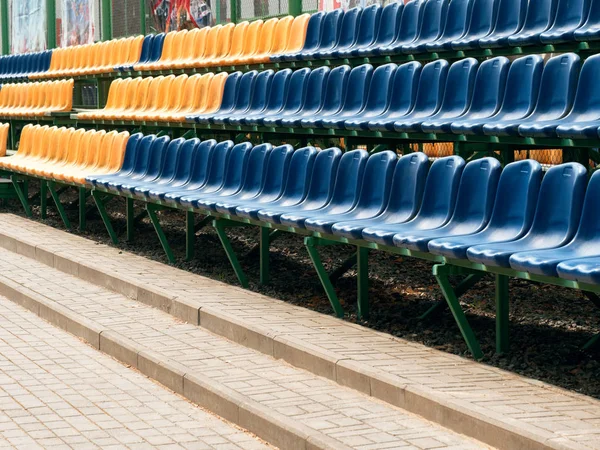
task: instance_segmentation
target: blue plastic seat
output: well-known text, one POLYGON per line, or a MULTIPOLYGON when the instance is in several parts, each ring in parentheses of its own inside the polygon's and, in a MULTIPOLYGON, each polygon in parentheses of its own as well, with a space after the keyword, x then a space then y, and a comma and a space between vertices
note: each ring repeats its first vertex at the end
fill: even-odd
POLYGON ((344 125, 345 129, 368 130, 368 121, 373 118, 380 116, 387 111, 389 106, 394 78, 397 67, 393 62, 379 67, 375 70, 369 87, 369 92, 364 109, 351 118, 344 121, 344 125))
POLYGON ((574 31, 584 24, 588 16, 590 3, 589 0, 558 0, 557 10, 555 20, 552 26, 540 35, 540 41, 544 44, 556 44, 574 41, 574 31))
POLYGON ((304 224, 307 219, 316 215, 323 216, 328 214, 335 215, 348 211, 353 208, 357 201, 365 169, 366 163, 369 157, 367 152, 363 150, 353 150, 343 154, 338 165, 332 194, 329 201, 326 205, 321 205, 315 204, 313 208, 299 208, 287 213, 280 215, 279 220, 282 225, 295 228, 304 228, 304 224))
POLYGON ((260 198, 267 201, 272 201, 276 200, 281 196, 292 156, 294 152, 293 147, 288 144, 274 148, 265 162, 264 170, 260 171, 262 178, 257 183, 250 185, 245 185, 237 194, 230 196, 221 196, 215 205, 215 211, 225 214, 235 215, 237 207, 254 203, 260 198))
POLYGON ((535 110, 525 118, 504 119, 488 123, 483 128, 484 134, 499 136, 518 136, 519 125, 533 124, 546 121, 559 119, 569 112, 572 106, 580 67, 580 58, 575 54, 571 53, 556 56, 548 60, 543 70, 535 110))
POLYGON ((386 55, 401 54, 403 46, 411 43, 417 38, 419 31, 422 17, 424 1, 412 0, 405 4, 402 11, 402 15, 400 19, 397 33, 394 39, 390 44, 378 47, 373 49, 373 55, 386 55))
POLYGON ((373 67, 369 64, 366 64, 353 68, 350 72, 347 79, 347 83, 341 86, 333 86, 330 91, 330 86, 334 81, 331 76, 329 78, 324 106, 313 118, 301 120, 301 124, 303 128, 323 127, 325 119, 338 120, 343 124, 343 120, 354 115, 363 108, 367 95, 367 91, 373 72, 373 67))
POLYGON ((598 284, 600 283, 600 258, 596 257, 586 257, 588 258, 572 259, 561 262, 557 267, 557 272, 560 278, 576 281, 581 283, 598 284))
POLYGON ((382 11, 376 36, 373 42, 369 46, 365 46, 361 48, 357 48, 353 53, 355 55, 365 57, 375 55, 378 49, 390 45, 396 37, 398 28, 401 20, 404 4, 400 2, 391 2, 384 7, 382 11))
POLYGON ((357 38, 357 33, 363 9, 359 7, 355 7, 346 11, 342 18, 339 36, 334 45, 328 49, 320 48, 312 54, 313 58, 311 59, 328 59, 336 56, 337 52, 348 49, 354 44, 357 38))
POLYGON ((573 237, 579 223, 587 181, 587 171, 583 166, 577 163, 566 163, 549 169, 542 181, 536 209, 531 228, 526 235, 514 241, 506 242, 476 245, 467 250, 467 258, 474 262, 492 266, 510 267, 509 259, 513 253, 561 247, 569 242, 573 237))
POLYGON ((566 260, 600 256, 600 247, 598 243, 600 236, 599 230, 600 222, 600 173, 594 173, 591 178, 585 196, 579 227, 573 239, 569 243, 562 247, 549 250, 541 250, 529 252, 519 252, 512 255, 509 261, 513 269, 546 276, 558 276, 557 267, 560 263, 566 260))
POLYGON ((309 19, 306 31, 304 44, 302 49, 298 52, 292 53, 279 54, 270 56, 271 61, 275 62, 286 61, 293 61, 299 58, 300 54, 305 53, 310 53, 318 49, 323 29, 324 18, 326 14, 323 10, 318 12, 313 13, 309 19))
POLYGON ((414 231, 422 229, 430 229, 442 226, 449 220, 453 212, 460 178, 466 162, 460 156, 451 156, 435 160, 431 166, 425 184, 423 195, 423 201, 418 213, 411 219, 405 216, 402 222, 391 222, 374 225, 366 228, 362 231, 363 239, 383 245, 393 246, 393 236, 400 232, 414 231))
MULTIPOLYGON (((186 117, 186 120, 194 121, 201 124, 206 124, 210 123, 223 124, 229 116, 243 112, 249 108, 255 83, 257 79, 259 72, 255 70, 244 73, 241 77, 237 86, 234 104, 228 111, 222 103, 220 108, 216 112, 193 116, 186 117)), ((264 77, 263 83, 266 83, 271 76, 267 73, 264 77)))
POLYGON ((553 137, 557 135, 566 138, 576 138, 597 137, 597 130, 600 123, 600 86, 597 82, 600 71, 600 55, 593 55, 583 63, 579 77, 572 109, 569 113, 560 119, 531 122, 524 122, 519 128, 519 134, 526 136, 540 137, 547 136, 553 137))
POLYGON ((467 128, 465 125, 493 116, 498 110, 501 104, 503 98, 507 75, 510 64, 507 58, 503 57, 497 57, 485 61, 480 64, 476 77, 472 100, 469 108, 464 115, 455 120, 449 120, 449 123, 444 123, 438 122, 437 127, 443 130, 449 129, 454 133, 460 133, 467 128))
MULTIPOLYGON (((183 206, 190 207, 198 207, 198 202, 205 198, 221 194, 227 195, 231 195, 235 193, 241 188, 244 175, 248 165, 250 154, 253 149, 251 143, 245 142, 231 147, 226 158, 216 155, 219 157, 214 157, 211 164, 206 178, 206 182, 196 189, 189 189, 173 195, 177 197, 176 202, 183 206)), ((270 144, 262 144, 267 148, 271 148, 270 144)))
POLYGON ((361 129, 377 129, 377 127, 385 127, 386 122, 392 122, 395 117, 400 117, 406 115, 413 109, 417 96, 419 82, 422 70, 421 63, 414 61, 398 66, 393 77, 389 102, 389 107, 381 115, 376 117, 364 124, 360 125, 361 129))
POLYGON ((121 177, 128 176, 134 168, 138 150, 140 145, 150 145, 155 138, 154 134, 145 137, 140 133, 135 133, 129 137, 126 146, 122 165, 119 171, 113 174, 99 175, 95 175, 86 177, 86 181, 95 187, 102 186, 104 187, 106 183, 112 179, 121 177))
POLYGON ((530 0, 527 12, 522 29, 512 36, 508 37, 508 43, 512 46, 541 45, 541 34, 545 31, 549 29, 554 22, 556 15, 556 7, 557 0, 530 0))
POLYGON ((162 55, 163 46, 166 35, 166 33, 160 33, 155 36, 153 41, 148 60, 147 62, 155 62, 159 60, 162 55))
POLYGON ((136 185, 133 191, 133 195, 143 198, 149 198, 149 194, 150 190, 160 190, 164 185, 168 185, 174 181, 188 173, 190 168, 195 149, 201 141, 197 138, 193 138, 185 141, 173 148, 176 141, 172 141, 166 153, 164 161, 158 176, 153 180, 148 180, 136 185))
MULTIPOLYGON (((249 111, 242 117, 238 117, 234 119, 231 118, 227 121, 232 125, 240 124, 249 125, 260 125, 263 117, 278 114, 282 109, 289 90, 290 83, 292 76, 292 70, 288 68, 279 71, 274 74, 272 83, 268 94, 267 101, 263 109, 254 111, 249 111)), ((306 76, 302 76, 303 82, 306 76)))
POLYGON ((201 182, 206 178, 213 150, 216 146, 216 141, 212 139, 200 142, 196 142, 191 148, 187 146, 187 141, 182 150, 182 156, 178 163, 176 171, 172 179, 165 183, 158 185, 151 186, 147 193, 147 197, 154 200, 164 200, 166 195, 170 193, 177 192, 184 188, 191 182, 201 182))
MULTIPOLYGON (((294 115, 300 110, 307 95, 309 81, 311 74, 311 70, 307 68, 303 68, 293 72, 290 78, 287 92, 280 109, 277 111, 271 111, 265 110, 264 117, 251 121, 251 123, 267 126, 274 126, 278 124, 283 116, 294 115)), ((315 70, 322 74, 324 68, 320 68, 315 70)), ((322 83, 323 76, 318 79, 322 83)), ((311 91, 310 95, 314 95, 311 91)))
POLYGON ((287 178, 282 179, 282 184, 278 187, 265 192, 265 188, 269 185, 267 183, 259 195, 252 201, 236 208, 235 212, 236 216, 258 220, 258 211, 265 207, 270 207, 278 205, 296 204, 303 200, 307 193, 309 181, 317 153, 315 147, 306 147, 293 152, 287 172, 287 178))
POLYGON ((318 46, 315 48, 304 49, 296 55, 295 59, 304 60, 310 60, 315 59, 315 55, 320 51, 329 51, 335 46, 339 39, 344 13, 343 9, 335 9, 335 10, 328 12, 323 19, 322 24, 322 30, 319 41, 318 46))
POLYGON ((460 39, 466 33, 470 18, 473 2, 470 0, 453 0, 449 3, 442 34, 435 40, 425 44, 425 49, 429 52, 438 52, 451 50, 451 42, 460 39))
POLYGON ((287 194, 289 182, 286 185, 286 191, 278 201, 264 206, 264 209, 257 211, 256 217, 260 220, 272 223, 279 224, 281 215, 290 212, 295 212, 318 209, 325 206, 328 202, 332 193, 335 177, 342 153, 338 148, 331 148, 317 153, 311 172, 307 174, 309 183, 306 195, 302 195, 301 191, 298 187, 290 188, 293 192, 287 194))
POLYGON ((484 126, 499 122, 522 119, 531 114, 535 107, 537 101, 543 67, 543 58, 538 55, 530 55, 515 60, 511 65, 508 72, 502 103, 497 113, 487 118, 471 119, 467 116, 463 119, 452 124, 451 128, 454 133, 461 134, 483 134, 484 126))
POLYGON ((368 227, 380 226, 384 224, 405 222, 413 218, 417 213, 421 204, 423 192, 429 166, 428 156, 421 152, 416 152, 401 157, 396 164, 390 185, 389 199, 384 211, 375 217, 337 222, 331 228, 332 234, 352 239, 361 239, 363 230, 368 227))
MULTIPOLYGON (((187 116, 185 120, 192 122, 194 121, 198 123, 207 123, 209 118, 218 115, 230 113, 234 110, 241 85, 242 77, 245 75, 238 71, 228 75, 224 85, 221 103, 218 110, 216 112, 193 116, 187 116)), ((257 74, 253 71, 252 78, 257 74)))
POLYGON ((527 10, 528 0, 499 0, 497 16, 495 24, 491 33, 479 39, 479 46, 483 48, 499 48, 508 46, 508 38, 520 31, 523 26, 527 10))
POLYGON ((359 49, 369 48, 376 39, 383 8, 376 4, 372 4, 364 8, 361 14, 356 33, 356 37, 353 43, 345 48, 338 48, 333 52, 333 56, 337 58, 343 58, 353 56, 357 56, 359 49))
POLYGON ((377 216, 384 211, 389 199, 392 176, 398 159, 395 153, 391 151, 382 151, 369 157, 361 183, 359 196, 357 202, 350 210, 336 214, 329 212, 317 211, 305 220, 304 228, 317 232, 331 234, 333 225, 339 222, 351 220, 369 219, 377 216))
POLYGON ((468 49, 479 48, 479 40, 489 35, 492 31, 498 15, 498 0, 473 0, 472 12, 466 33, 460 38, 450 43, 451 48, 455 50, 464 50, 468 49))
POLYGON ((416 37, 412 42, 402 45, 401 49, 402 53, 409 54, 422 52, 426 51, 426 44, 438 39, 443 31, 448 9, 448 0, 427 0, 423 7, 423 16, 420 25, 419 31, 416 37))
POLYGON ((301 126, 301 121, 305 118, 312 118, 322 109, 329 109, 329 102, 336 102, 340 96, 351 70, 349 66, 340 66, 330 70, 325 66, 320 68, 313 70, 309 79, 309 84, 306 97, 301 109, 297 113, 283 117, 276 122, 278 125, 286 127, 297 127, 301 126), (320 79, 322 74, 322 81, 320 79))
POLYGON ((406 120, 423 119, 432 115, 439 109, 443 95, 449 65, 446 60, 439 60, 428 63, 423 67, 419 81, 414 107, 410 112, 404 114, 390 112, 375 121, 369 122, 369 129, 373 130, 388 131, 393 131, 395 122, 402 120, 406 120))
POLYGON ((420 119, 410 122, 404 121, 403 128, 409 131, 421 131, 427 133, 434 133, 451 132, 450 127, 451 121, 461 116, 468 110, 472 96, 477 72, 479 64, 477 60, 473 58, 468 58, 458 61, 452 64, 449 69, 441 107, 438 112, 424 120, 420 119))
POLYGON ((461 176, 454 212, 450 220, 444 225, 434 229, 404 230, 394 235, 393 242, 395 246, 424 252, 428 251, 428 243, 438 237, 458 236, 477 232, 482 230, 490 220, 501 170, 501 166, 497 159, 489 157, 472 161, 465 166, 461 176))
MULTIPOLYGON (((254 83, 254 87, 251 93, 250 101, 247 108, 243 110, 237 108, 230 114, 216 115, 208 119, 211 124, 220 124, 239 125, 245 117, 258 114, 265 109, 270 94, 274 76, 274 70, 270 69, 260 72, 256 77, 254 83)), ((290 75, 287 71, 284 75, 290 75)))
POLYGON ((573 36, 576 41, 592 41, 600 39, 600 0, 591 0, 588 15, 584 23, 579 28, 574 31, 573 36))
POLYGON ((525 160, 508 164, 501 173, 497 189, 490 220, 486 228, 474 234, 456 235, 449 235, 431 240, 428 244, 428 251, 434 254, 453 259, 466 259, 468 248, 481 244, 486 244, 516 240, 525 235, 530 229, 534 214, 542 177, 541 165, 534 160, 525 160))

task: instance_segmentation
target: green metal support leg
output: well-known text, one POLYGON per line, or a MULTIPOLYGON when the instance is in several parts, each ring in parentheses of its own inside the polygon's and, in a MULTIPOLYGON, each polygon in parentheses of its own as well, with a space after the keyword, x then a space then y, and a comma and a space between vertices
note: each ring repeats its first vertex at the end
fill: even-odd
POLYGON ((194 213, 190 211, 186 211, 186 260, 190 261, 194 258, 195 252, 195 232, 196 234, 195 225, 195 217, 194 213))
POLYGON ((270 271, 269 262, 270 234, 270 230, 264 227, 260 227, 260 244, 259 242, 260 250, 260 284, 265 285, 269 283, 270 271))
POLYGON ((79 230, 83 232, 86 228, 86 208, 87 192, 85 188, 79 186, 78 190, 79 198, 79 230))
POLYGON ((509 348, 509 280, 507 275, 496 274, 495 277, 496 292, 495 290, 496 310, 496 352, 500 354, 508 352, 509 348))
POLYGON ((162 208, 159 206, 149 203, 146 204, 146 209, 151 222, 153 225, 158 237, 161 244, 169 262, 174 264, 175 260, 174 255, 158 219, 156 212, 162 208))
POLYGON ((248 281, 240 265, 236 255, 226 234, 225 229, 226 227, 244 226, 244 224, 215 219, 213 222, 213 226, 215 229, 228 258, 237 277, 242 287, 247 288, 248 286, 248 281))
POLYGON ((92 190, 92 196, 96 205, 100 215, 110 237, 113 244, 117 244, 118 242, 117 236, 111 223, 110 218, 106 210, 105 203, 113 196, 104 195, 100 191, 92 190))
POLYGON ((368 256, 369 248, 359 247, 357 249, 357 285, 358 289, 357 306, 357 315, 359 319, 363 318, 366 319, 369 315, 369 301, 368 294, 369 288, 368 265, 368 256))
POLYGON ((134 199, 127 197, 126 200, 126 241, 130 243, 133 239, 134 231, 134 199))
POLYGON ((433 267, 433 273, 439 285, 458 326, 465 341, 474 358, 480 360, 483 356, 479 343, 474 334, 460 305, 459 301, 449 280, 447 275, 456 274, 463 272, 457 267, 442 264, 438 264, 433 267))
POLYGON ((60 200, 59 194, 55 188, 56 186, 55 182, 49 180, 47 183, 48 190, 54 202, 60 216, 64 224, 67 229, 71 229, 71 224, 67 216, 63 206, 60 200))
POLYGON ((29 204, 27 195, 23 191, 20 185, 16 176, 12 175, 10 178, 16 193, 25 211, 27 217, 32 217, 32 212, 29 204))
POLYGON ((41 218, 46 220, 47 216, 47 186, 45 182, 41 182, 40 185, 40 206, 41 218))
MULTIPOLYGON (((478 282, 485 274, 482 272, 467 275, 461 282, 454 287, 454 292, 457 298, 459 298, 478 282)), ((447 302, 443 300, 437 302, 421 315, 419 317, 420 320, 423 320, 447 306, 447 302)))

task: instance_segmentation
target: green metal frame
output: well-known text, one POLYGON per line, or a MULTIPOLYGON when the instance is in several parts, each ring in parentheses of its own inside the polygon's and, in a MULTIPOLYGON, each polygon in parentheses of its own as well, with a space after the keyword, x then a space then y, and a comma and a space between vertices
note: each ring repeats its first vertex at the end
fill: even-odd
POLYGON ((101 22, 102 36, 102 40, 111 40, 113 35, 112 32, 112 0, 101 0, 101 22))
POLYGON ((56 0, 46 0, 46 9, 47 43, 47 48, 51 49, 56 48, 57 44, 56 27, 56 0))
POLYGON ((10 54, 10 37, 9 4, 9 0, 0 0, 0 16, 2 39, 2 54, 6 55, 10 54))

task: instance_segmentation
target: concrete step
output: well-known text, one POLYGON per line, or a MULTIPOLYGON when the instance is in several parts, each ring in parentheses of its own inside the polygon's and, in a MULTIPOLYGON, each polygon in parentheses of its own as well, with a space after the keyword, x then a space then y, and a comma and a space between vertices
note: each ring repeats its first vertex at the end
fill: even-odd
POLYGON ((1 214, 0 219, 0 245, 69 274, 166 312, 173 316, 253 349, 349 387, 498 448, 515 449, 600 449, 600 400, 586 396, 388 335, 236 287, 202 277, 10 214, 1 214))
POLYGON ((410 413, 269 356, 177 319, 166 313, 16 253, 0 249, 0 294, 37 314, 42 318, 83 339, 96 348, 131 366, 199 405, 255 434, 266 441, 283 449, 361 449, 408 448, 417 449, 440 448, 462 450, 488 448, 483 444, 453 432, 410 413))

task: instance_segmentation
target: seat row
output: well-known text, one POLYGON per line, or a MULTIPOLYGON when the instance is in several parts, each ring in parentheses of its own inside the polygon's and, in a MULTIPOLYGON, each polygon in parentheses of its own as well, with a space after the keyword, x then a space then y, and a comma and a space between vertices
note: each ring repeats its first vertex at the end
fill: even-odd
POLYGON ((208 73, 203 75, 197 74, 191 75, 148 77, 118 79, 112 82, 109 92, 106 107, 99 110, 92 110, 78 113, 76 117, 80 120, 112 120, 184 122, 189 115, 214 113, 222 103, 223 87, 228 77, 225 73, 216 74, 208 73))
POLYGON ((0 56, 0 80, 9 79, 27 79, 29 76, 47 71, 49 68, 52 56, 52 50, 39 52, 15 55, 10 55, 0 56))
POLYGON ((27 175, 42 177, 60 181, 84 185, 86 176, 93 174, 106 174, 118 171, 122 165, 126 146, 129 136, 128 132, 86 130, 82 129, 49 127, 29 124, 23 128, 18 152, 12 156, 0 158, 0 169, 7 170, 27 175))
POLYGON ((28 83, 7 84, 3 85, 0 91, 0 116, 25 116, 29 117, 42 116, 48 113, 57 112, 72 111, 73 91, 74 82, 73 79, 64 80, 28 83))
POLYGON ((580 41, 592 41, 600 39, 600 0, 426 0, 422 1, 411 1, 405 4, 393 2, 383 7, 375 4, 365 8, 354 8, 347 11, 337 10, 326 13, 320 12, 312 15, 309 21, 304 48, 299 52, 271 56, 272 62, 359 57, 372 57, 387 55, 502 48, 569 43, 575 44, 580 41))
POLYGON ((102 74, 103 73, 112 72, 115 66, 130 65, 139 62, 144 36, 132 36, 130 37, 95 43, 55 49, 52 53, 52 58, 48 70, 43 72, 30 75, 30 79, 52 78, 102 74))
POLYGON ((311 147, 294 151, 291 146, 239 143, 176 139, 171 141, 167 137, 135 135, 129 140, 122 169, 113 175, 89 175, 86 180, 96 188, 148 202, 161 202, 242 219, 251 219, 308 231, 432 253, 452 259, 466 259, 478 263, 599 284, 600 280, 600 252, 597 245, 598 211, 600 204, 600 173, 593 174, 587 189, 587 171, 579 163, 568 163, 550 168, 542 179, 541 165, 531 159, 512 163, 502 169, 496 159, 484 158, 467 163, 458 156, 440 158, 431 164, 423 153, 414 153, 398 158, 394 152, 386 151, 370 155, 361 149, 344 153, 335 148, 319 151, 311 147))

